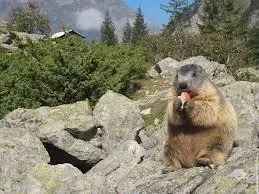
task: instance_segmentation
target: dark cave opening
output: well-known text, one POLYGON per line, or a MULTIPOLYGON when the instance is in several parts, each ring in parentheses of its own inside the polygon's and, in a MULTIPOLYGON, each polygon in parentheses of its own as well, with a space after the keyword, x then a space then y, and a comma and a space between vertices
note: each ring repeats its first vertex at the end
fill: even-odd
POLYGON ((49 164, 53 165, 62 164, 68 163, 79 169, 82 173, 85 173, 90 170, 93 166, 93 164, 89 164, 85 161, 84 160, 80 160, 77 158, 68 153, 61 149, 57 147, 52 144, 43 142, 43 144, 45 148, 49 154, 50 158, 50 160, 49 164))

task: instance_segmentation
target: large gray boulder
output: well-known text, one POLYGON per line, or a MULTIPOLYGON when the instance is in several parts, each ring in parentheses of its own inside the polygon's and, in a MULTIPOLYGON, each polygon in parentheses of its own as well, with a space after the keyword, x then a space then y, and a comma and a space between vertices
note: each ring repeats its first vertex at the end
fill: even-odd
POLYGON ((205 72, 207 73, 209 77, 216 85, 220 87, 231 83, 235 82, 235 80, 233 76, 229 74, 225 65, 224 64, 220 64, 216 62, 212 61, 210 61, 204 57, 202 56, 198 56, 196 57, 192 57, 180 62, 180 66, 188 64, 196 64, 204 68, 205 72))
POLYGON ((142 162, 144 155, 145 151, 143 147, 139 145, 136 141, 127 141, 122 144, 116 149, 106 158, 93 167, 87 174, 88 177, 93 177, 100 176, 105 177, 105 185, 104 185, 106 189, 109 193, 114 193, 119 183, 124 182, 125 180, 125 176, 127 176, 132 173, 131 172, 138 164, 142 162))
POLYGON ((73 190, 71 186, 73 185, 76 178, 82 174, 78 169, 69 164, 61 164, 54 166, 52 166, 48 164, 42 163, 38 163, 35 167, 31 169, 23 182, 21 193, 26 194, 34 194, 53 193, 68 194, 73 192, 73 190))
POLYGON ((255 164, 258 163, 258 158, 259 150, 254 148, 255 149, 236 148, 230 158, 226 164, 216 169, 210 169, 207 167, 184 169, 174 172, 165 175, 158 171, 152 175, 141 177, 137 180, 135 179, 135 183, 126 188, 122 188, 118 193, 125 193, 129 194, 134 193, 177 193, 256 193, 257 186, 258 186, 255 169, 255 164))
POLYGON ((176 60, 169 57, 166 58, 156 63, 156 65, 151 68, 148 72, 148 75, 152 78, 154 78, 160 76, 171 76, 173 73, 174 75, 176 70, 179 66, 179 62, 176 60))
POLYGON ((147 150, 149 150, 158 146, 164 145, 163 144, 165 139, 166 131, 166 126, 164 126, 165 122, 162 123, 157 125, 150 125, 146 127, 145 128, 145 129, 140 131, 138 135, 141 140, 141 144, 140 145, 144 147, 147 150))
POLYGON ((258 162, 259 150, 250 148, 236 148, 233 152, 230 158, 226 164, 212 171, 213 174, 209 174, 209 177, 205 176, 202 180, 201 185, 195 188, 193 193, 197 194, 202 193, 254 193, 258 192, 258 170, 256 173, 256 168, 258 169, 258 162))
POLYGON ((0 121, 0 124, 11 127, 9 128, 16 127, 21 127, 29 129, 30 131, 37 132, 39 128, 49 127, 52 125, 58 125, 56 124, 62 125, 63 129, 79 139, 83 139, 88 140, 92 138, 93 134, 96 130, 97 121, 93 117, 91 108, 90 108, 88 100, 84 101, 80 101, 73 104, 69 104, 53 107, 41 107, 37 109, 25 109, 19 108, 8 114, 5 118, 0 121))
MULTIPOLYGON (((23 188, 26 191, 32 191, 28 193, 31 193, 41 191, 52 193, 115 193, 119 185, 125 183, 126 177, 127 175, 130 179, 133 169, 135 174, 139 174, 139 176, 144 173, 142 167, 136 168, 141 162, 144 156, 144 148, 139 145, 136 141, 128 141, 123 143, 116 149, 106 158, 93 167, 92 169, 85 174, 81 174, 69 165, 53 167, 44 165, 40 165, 33 169, 34 170, 30 173, 25 182, 26 183, 23 188), (138 168, 142 171, 137 171, 138 168), (53 184, 48 184, 50 182, 53 184)), ((152 168, 148 165, 143 167, 143 169, 152 168)), ((153 163, 152 169, 157 169, 153 163)), ((150 175, 154 170, 149 172, 150 175)))
POLYGON ((35 34, 29 34, 24 32, 20 32, 12 31, 12 33, 20 39, 22 44, 27 44, 28 42, 28 40, 34 43, 38 43, 39 41, 44 39, 46 37, 45 35, 35 34))
POLYGON ((105 133, 103 137, 103 148, 110 151, 116 148, 120 144, 128 140, 134 140, 138 131, 144 127, 144 122, 141 116, 139 108, 132 101, 126 97, 120 94, 115 93, 111 91, 107 91, 105 95, 100 98, 93 111, 93 114, 95 118, 104 129, 105 133))
POLYGON ((38 138, 34 136, 29 132, 22 129, 17 128, 8 129, 10 128, 0 128, 0 192, 7 193, 13 193, 17 192, 20 188, 22 180, 24 180, 27 174, 36 164, 41 163, 48 163, 50 159, 48 154, 41 142, 38 138))
POLYGON ((259 83, 251 82, 237 82, 226 86, 222 88, 222 90, 226 96, 230 101, 233 105, 236 111, 238 120, 238 128, 236 132, 236 138, 237 142, 241 145, 252 146, 252 145, 257 146, 258 144, 259 124, 258 120, 259 116, 258 106, 259 108, 259 83))
MULTIPOLYGON (((17 46, 17 40, 15 39, 19 39, 20 40, 19 44, 23 44, 24 45, 28 44, 28 42, 37 43, 42 40, 47 36, 43 35, 35 34, 30 34, 23 32, 19 32, 13 31, 10 33, 7 31, 5 31, 3 30, 1 34, 1 24, 2 25, 4 24, 2 23, 0 18, 0 49, 1 49, 7 52, 15 52, 19 51, 19 48, 17 46)), ((5 28, 2 28, 3 29, 5 28)))
MULTIPOLYGON (((192 57, 187 59, 180 62, 177 62, 177 61, 170 58, 167 58, 159 62, 158 62, 156 66, 152 67, 153 68, 152 72, 151 70, 148 71, 153 73, 153 70, 157 70, 157 73, 161 76, 170 76, 174 77, 176 74, 176 70, 180 67, 184 65, 191 64, 196 64, 202 66, 207 74, 208 74, 210 79, 218 86, 222 86, 235 82, 235 80, 233 76, 229 74, 225 65, 217 63, 218 62, 211 61, 202 56, 198 56, 196 57, 192 57)), ((151 76, 149 77, 155 77, 153 76, 149 75, 151 76)), ((154 76, 157 77, 159 76, 154 76)))
POLYGON ((179 67, 179 62, 176 60, 169 57, 167 58, 166 58, 160 61, 156 64, 154 68, 160 73, 160 75, 164 76, 173 74, 176 68, 179 67))
POLYGON ((90 142, 88 142, 74 138, 65 130, 63 125, 55 124, 57 125, 45 126, 44 128, 40 128, 38 135, 41 139, 52 158, 51 163, 54 164, 67 162, 71 163, 79 168, 83 173, 90 169, 93 165, 97 163, 105 157, 105 154, 102 149, 99 148, 90 142))
POLYGON ((71 192, 70 193, 89 194, 103 194, 107 193, 107 190, 105 186, 106 179, 104 176, 98 175, 97 174, 93 175, 84 174, 80 176, 78 176, 75 178, 73 183, 69 186, 71 192))
MULTIPOLYGON (((40 138, 50 153, 64 153, 61 155, 69 155, 63 162, 69 162, 66 160, 72 161, 76 165, 83 166, 84 171, 85 171, 104 157, 104 153, 93 141, 98 138, 97 133, 98 130, 95 119, 93 118, 91 109, 90 109, 88 101, 83 101, 72 104, 64 105, 54 107, 41 107, 37 109, 18 109, 10 113, 0 121, 0 126, 12 128, 19 127, 30 131, 40 138)), ((61 157, 61 156, 53 160, 52 163, 58 163, 61 157)))
MULTIPOLYGON (((126 174, 125 175, 121 181, 118 184, 116 188, 116 191, 119 193, 135 193, 133 192, 129 192, 131 189, 135 187, 135 183, 136 185, 142 178, 147 177, 153 177, 159 174, 161 174, 161 172, 163 168, 163 164, 159 162, 147 159, 142 162, 134 167, 135 168, 132 168, 130 172, 126 174)), ((141 193, 148 193, 148 187, 147 189, 143 189, 141 193)))
POLYGON ((151 78, 155 78, 160 76, 156 69, 153 67, 152 67, 148 70, 147 75, 148 76, 151 78))

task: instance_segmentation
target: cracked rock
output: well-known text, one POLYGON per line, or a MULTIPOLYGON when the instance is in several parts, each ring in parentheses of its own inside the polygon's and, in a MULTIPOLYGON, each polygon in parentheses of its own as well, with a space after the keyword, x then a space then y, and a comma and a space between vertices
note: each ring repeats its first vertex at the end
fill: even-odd
POLYGON ((101 148, 95 146, 91 141, 83 141, 86 140, 90 140, 94 139, 97 132, 97 126, 96 121, 93 117, 88 101, 82 101, 72 104, 63 105, 55 107, 41 107, 37 109, 17 109, 7 115, 0 122, 0 126, 11 128, 18 127, 23 128, 25 132, 29 131, 36 135, 42 142, 50 144, 67 153, 81 161, 84 161, 86 166, 91 166, 95 164, 105 157, 105 154, 101 148))
POLYGON ((93 112, 95 118, 100 124, 104 128, 105 132, 103 138, 103 148, 109 152, 115 149, 120 144, 128 140, 134 140, 137 132, 145 126, 144 122, 141 116, 139 108, 132 101, 126 97, 120 94, 110 91, 109 91, 103 96, 102 96, 96 105, 93 112))
POLYGON ((22 192, 23 194, 27 194, 54 193, 70 194, 72 190, 71 187, 76 177, 81 175, 82 173, 76 168, 69 164, 61 164, 54 166, 42 163, 41 164, 37 164, 28 174, 24 182, 23 181, 22 192))
POLYGON ((22 180, 24 180, 27 174, 36 164, 44 162, 48 163, 50 159, 47 152, 41 142, 38 138, 34 136, 29 132, 19 128, 14 128, 10 129, 6 128, 0 128, 0 192, 7 193, 13 193, 17 192, 20 188, 22 180))
POLYGON ((236 132, 236 139, 239 144, 245 146, 257 146, 258 137, 256 135, 259 131, 259 124, 258 120, 259 116, 258 108, 259 102, 259 83, 251 82, 246 82, 240 81, 242 82, 237 82, 226 86, 222 88, 222 90, 233 105, 235 110, 236 110, 238 123, 238 128, 236 132))
POLYGON ((255 169, 256 161, 258 164, 258 158, 259 150, 254 148, 255 149, 245 148, 235 148, 233 153, 225 165, 221 166, 216 169, 210 169, 207 167, 199 167, 188 169, 184 169, 169 173, 164 175, 158 172, 148 176, 141 178, 132 185, 123 190, 124 191, 120 193, 157 193, 161 194, 166 193, 224 193, 256 193, 256 173, 255 169), (242 179, 242 182, 239 181, 242 179))
POLYGON ((131 173, 132 169, 133 169, 139 164, 143 161, 144 153, 145 151, 143 147, 139 145, 136 141, 135 141, 130 140, 125 142, 118 147, 107 157, 96 165, 89 171, 87 172, 86 176, 89 177, 93 177, 100 176, 105 177, 105 186, 108 192, 114 192, 116 188, 120 182, 124 182, 125 176, 126 176, 131 173))

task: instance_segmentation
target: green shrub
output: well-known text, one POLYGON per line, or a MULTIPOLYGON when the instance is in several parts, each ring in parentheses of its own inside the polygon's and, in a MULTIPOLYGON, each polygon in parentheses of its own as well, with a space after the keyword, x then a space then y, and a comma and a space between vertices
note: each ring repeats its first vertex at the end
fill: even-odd
POLYGON ((146 54, 145 49, 139 46, 134 47, 127 45, 108 46, 104 44, 86 44, 76 37, 70 36, 54 42, 50 40, 34 44, 30 44, 24 48, 24 51, 16 54, 8 55, 4 53, 0 53, 0 118, 8 112, 19 107, 30 108, 34 108, 45 105, 48 106, 54 106, 66 103, 71 103, 89 98, 92 104, 96 103, 99 98, 109 89, 127 95, 135 90, 138 84, 138 80, 143 77, 148 67, 149 58, 146 54))
POLYGON ((246 37, 239 37, 235 39, 225 39, 223 35, 215 33, 191 36, 187 36, 183 34, 175 32, 174 34, 164 34, 155 36, 151 36, 142 41, 140 44, 147 48, 147 52, 148 51, 152 57, 152 62, 154 63, 166 57, 170 57, 180 61, 192 57, 201 55, 204 56, 210 60, 218 62, 227 65, 228 69, 234 73, 237 69, 241 67, 245 67, 254 66, 254 60, 251 56, 251 50, 243 43, 246 42, 246 37))
POLYGON ((141 43, 146 46, 145 47, 149 48, 149 52, 156 54, 153 60, 159 60, 169 56, 177 60, 183 60, 190 57, 201 55, 205 56, 212 60, 220 62, 226 62, 228 57, 228 52, 226 52, 230 46, 228 42, 225 42, 218 36, 213 37, 196 35, 197 36, 188 36, 178 33, 174 33, 173 35, 165 34, 163 35, 150 37, 141 43))
POLYGON ((256 67, 259 69, 259 28, 255 28, 250 32, 249 41, 248 40, 247 44, 250 50, 251 54, 251 58, 253 61, 256 67))

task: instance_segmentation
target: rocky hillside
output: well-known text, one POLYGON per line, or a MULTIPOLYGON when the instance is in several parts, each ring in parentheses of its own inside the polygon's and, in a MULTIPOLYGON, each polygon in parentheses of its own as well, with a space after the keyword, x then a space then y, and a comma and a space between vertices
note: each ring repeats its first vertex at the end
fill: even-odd
MULTIPOLYGON (((203 24, 201 20, 201 16, 203 15, 203 11, 204 3, 207 0, 197 0, 191 7, 191 8, 184 16, 182 20, 183 20, 179 28, 185 32, 189 34, 199 34, 199 26, 203 24)), ((234 5, 237 11, 238 9, 240 14, 243 18, 243 21, 245 21, 248 27, 259 27, 259 5, 258 0, 234 0, 234 5)))
POLYGON ((184 64, 193 63, 203 66, 210 77, 220 88, 234 106, 237 112, 239 125, 236 136, 239 146, 235 148, 226 164, 216 169, 209 169, 207 166, 181 170, 167 174, 160 174, 163 167, 162 156, 166 122, 164 118, 167 95, 170 84, 166 84, 154 92, 145 93, 142 97, 133 101, 119 94, 109 91, 103 96, 92 110, 87 100, 71 104, 54 107, 41 107, 33 110, 20 108, 10 113, 0 121, 0 193, 139 193, 255 193, 258 188, 258 151, 259 125, 258 121, 259 115, 259 83, 251 82, 236 82, 234 78, 227 73, 225 65, 209 61, 203 57, 194 57, 181 62, 168 58, 160 62, 149 71, 154 83, 158 81, 161 85, 162 80, 172 80, 176 68, 184 64))

